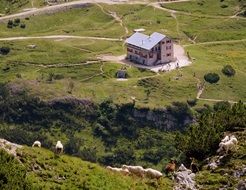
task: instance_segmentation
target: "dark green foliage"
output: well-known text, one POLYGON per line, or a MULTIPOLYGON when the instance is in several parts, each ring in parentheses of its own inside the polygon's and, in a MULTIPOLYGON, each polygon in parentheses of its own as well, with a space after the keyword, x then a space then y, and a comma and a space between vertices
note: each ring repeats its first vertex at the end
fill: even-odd
POLYGON ((20 23, 20 19, 19 18, 15 18, 17 19, 14 19, 14 23, 20 24, 18 23, 20 23))
POLYGON ((6 55, 10 52, 10 48, 8 47, 0 47, 0 55, 3 54, 1 55, 6 55))
POLYGON ((135 164, 136 158, 134 150, 130 147, 126 147, 122 146, 122 147, 117 149, 112 153, 106 155, 101 158, 100 161, 102 163, 105 165, 109 165, 118 166, 120 167, 123 164, 135 164))
POLYGON ((227 65, 223 67, 222 72, 224 74, 229 77, 232 76, 234 76, 236 72, 232 66, 231 65, 227 65))
POLYGON ((20 26, 20 28, 24 29, 25 27, 26 29, 26 26, 23 22, 20 26))
POLYGON ((167 111, 171 113, 178 121, 179 122, 183 122, 188 118, 192 118, 192 113, 190 109, 186 103, 180 102, 173 102, 171 106, 167 106, 167 111))
POLYGON ((31 186, 31 184, 27 181, 26 176, 26 171, 24 167, 12 156, 6 153, 4 150, 0 149, 0 189, 7 190, 11 190, 15 189, 16 190, 25 190, 32 189, 31 186))
POLYGON ((207 73, 209 74, 205 74, 204 77, 205 81, 206 81, 212 84, 213 83, 217 83, 220 79, 219 75, 216 73, 207 73))
POLYGON ((197 99, 188 99, 187 101, 188 105, 192 107, 196 105, 197 103, 197 99))
POLYGON ((231 104, 229 102, 225 101, 220 101, 222 102, 216 102, 218 103, 214 104, 214 110, 217 111, 229 110, 231 108, 231 104))
POLYGON ((84 100, 68 97, 46 101, 43 101, 36 97, 31 96, 24 90, 17 86, 0 84, 0 137, 5 138, 16 143, 31 145, 37 139, 41 141, 43 146, 48 148, 53 147, 57 137, 61 135, 62 140, 65 144, 65 152, 79 157, 85 160, 111 165, 119 163, 133 163, 140 161, 149 164, 158 164, 162 161, 179 154, 173 146, 173 136, 166 134, 166 130, 172 130, 183 129, 188 119, 192 120, 192 116, 189 106, 184 103, 175 103, 167 109, 159 109, 155 110, 135 108, 134 103, 119 105, 114 104, 111 100, 106 100, 97 106, 88 100, 84 100), (172 121, 174 127, 167 128, 165 124, 167 113, 172 121), (89 143, 94 138, 97 142, 94 146, 89 143), (148 158, 147 151, 153 152, 148 158), (135 154, 136 150, 141 152, 141 155, 135 154), (152 118, 145 117, 150 113, 152 118), (86 136, 82 137, 84 132, 86 132, 86 136), (99 143, 101 147, 96 147, 99 143))
POLYGON ((198 120, 198 123, 191 126, 186 130, 184 135, 180 134, 176 135, 177 143, 176 147, 185 153, 187 157, 194 157, 201 160, 216 152, 219 143, 222 137, 224 131, 233 130, 240 128, 246 128, 246 106, 241 102, 235 104, 231 107, 227 102, 220 102, 215 105, 214 109, 215 111, 208 110, 201 115, 198 120))

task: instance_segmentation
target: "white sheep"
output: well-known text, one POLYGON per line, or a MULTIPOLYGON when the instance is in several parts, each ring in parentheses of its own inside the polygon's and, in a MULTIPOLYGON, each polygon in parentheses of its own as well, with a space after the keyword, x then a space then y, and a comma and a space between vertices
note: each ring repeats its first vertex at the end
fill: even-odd
POLYGON ((57 141, 56 147, 54 148, 56 148, 56 152, 59 154, 63 152, 63 146, 61 142, 62 141, 57 141))
POLYGON ((123 164, 122 169, 128 169, 130 173, 134 174, 138 176, 143 177, 145 172, 144 168, 141 166, 132 166, 124 165, 123 164))
POLYGON ((218 152, 222 152, 220 151, 225 150, 226 154, 227 154, 229 150, 231 150, 235 149, 237 143, 237 139, 235 138, 234 138, 230 140, 224 143, 225 142, 221 142, 220 145, 220 147, 218 151, 218 152))
POLYGON ((41 142, 39 141, 35 141, 32 146, 33 147, 37 146, 35 147, 41 147, 41 142))
POLYGON ((163 176, 163 174, 157 170, 150 168, 148 168, 144 170, 145 173, 147 177, 154 178, 158 179, 163 176))
POLYGON ((230 138, 227 134, 221 141, 221 142, 225 142, 224 143, 230 140, 230 138))
POLYGON ((122 173, 124 175, 129 175, 130 174, 129 170, 125 168, 126 169, 113 167, 110 166, 105 167, 110 170, 110 171, 122 173))

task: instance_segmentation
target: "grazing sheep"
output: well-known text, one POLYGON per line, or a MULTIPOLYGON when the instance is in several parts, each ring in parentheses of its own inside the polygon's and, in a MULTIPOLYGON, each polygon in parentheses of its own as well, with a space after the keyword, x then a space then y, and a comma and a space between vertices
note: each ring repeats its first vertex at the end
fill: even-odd
POLYGON ((63 146, 61 142, 62 141, 57 141, 56 147, 54 148, 56 148, 56 152, 59 154, 63 152, 63 146))
POLYGON ((125 168, 126 169, 121 168, 117 168, 109 166, 105 167, 111 171, 115 172, 119 172, 123 174, 124 175, 129 175, 130 174, 129 170, 125 168))
POLYGON ((166 165, 165 170, 165 174, 168 175, 168 173, 171 173, 169 172, 173 173, 174 172, 176 168, 176 164, 174 160, 172 160, 166 165))
POLYGON ((230 140, 230 138, 227 134, 221 141, 222 142, 226 142, 230 140))
POLYGON ((234 138, 224 143, 222 142, 219 144, 221 145, 217 152, 222 152, 220 151, 225 150, 225 152, 227 155, 229 150, 234 150, 238 141, 236 140, 238 139, 234 138))
POLYGON ((151 168, 148 168, 144 170, 145 173, 147 177, 154 178, 158 179, 163 176, 161 172, 158 171, 151 168))
POLYGON ((145 170, 144 169, 142 166, 132 166, 124 165, 123 164, 122 169, 128 169, 130 173, 134 174, 138 176, 143 177, 144 175, 145 170))
POLYGON ((39 141, 35 141, 32 146, 33 147, 41 147, 41 142, 39 141))

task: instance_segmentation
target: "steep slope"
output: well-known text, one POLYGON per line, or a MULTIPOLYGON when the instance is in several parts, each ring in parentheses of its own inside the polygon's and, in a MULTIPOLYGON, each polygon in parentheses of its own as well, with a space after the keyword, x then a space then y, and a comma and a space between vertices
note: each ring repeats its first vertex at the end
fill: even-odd
POLYGON ((117 173, 113 173, 98 165, 83 161, 78 158, 65 155, 60 156, 56 155, 51 151, 43 148, 37 148, 23 147, 18 149, 17 150, 17 158, 25 167, 27 172, 26 177, 27 181, 29 181, 31 185, 31 189, 88 189, 92 190, 97 189, 106 189, 104 190, 116 189, 167 189, 165 190, 172 189, 172 183, 170 179, 164 178, 157 180, 146 179, 148 178, 141 179, 135 176, 124 176, 117 173))
MULTIPOLYGON (((223 157, 220 161, 220 163, 216 169, 212 170, 208 170, 207 165, 204 166, 204 170, 200 172, 199 173, 196 178, 197 185, 198 184, 201 188, 199 189, 208 190, 213 190, 222 189, 233 190, 238 187, 239 182, 244 180, 245 186, 246 184, 246 130, 242 131, 238 131, 233 133, 237 138, 238 139, 238 143, 236 151, 234 151, 223 157)), ((218 155, 216 155, 206 160, 218 160, 218 155)))

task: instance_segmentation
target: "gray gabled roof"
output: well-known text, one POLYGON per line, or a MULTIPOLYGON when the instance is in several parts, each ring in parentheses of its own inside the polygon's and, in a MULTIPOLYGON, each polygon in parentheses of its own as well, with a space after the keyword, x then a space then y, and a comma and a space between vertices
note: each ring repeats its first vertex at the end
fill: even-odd
POLYGON ((135 32, 131 37, 127 38, 125 42, 128 44, 130 44, 144 49, 149 50, 151 49, 158 43, 167 36, 164 35, 156 32, 149 36, 138 32, 135 32))

